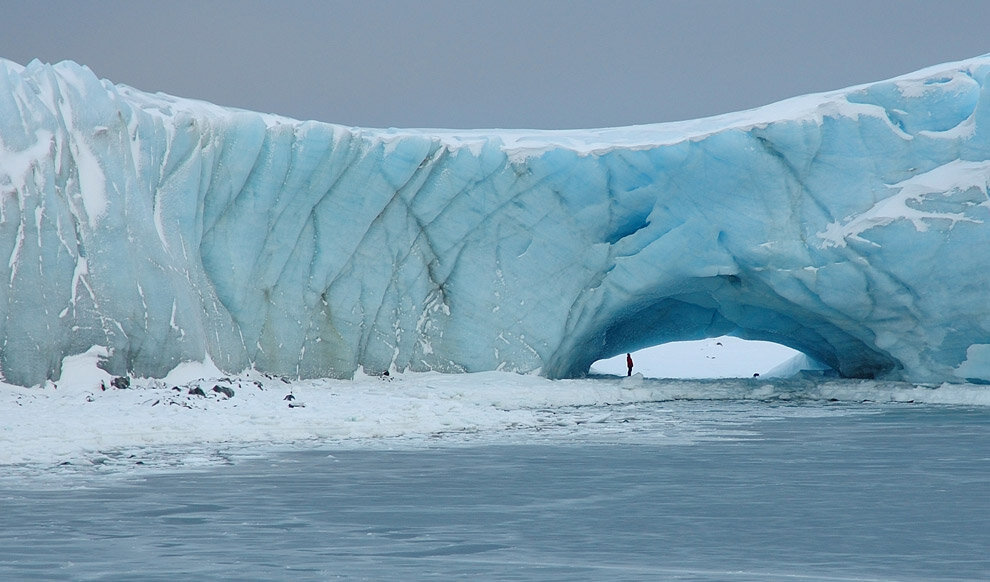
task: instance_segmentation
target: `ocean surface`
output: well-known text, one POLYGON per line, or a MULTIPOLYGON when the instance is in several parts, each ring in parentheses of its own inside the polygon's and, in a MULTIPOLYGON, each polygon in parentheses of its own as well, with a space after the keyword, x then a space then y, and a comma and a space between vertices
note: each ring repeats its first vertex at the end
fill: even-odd
POLYGON ((796 403, 725 399, 545 409, 540 425, 485 432, 438 433, 420 437, 315 441, 282 448, 234 445, 108 454, 85 465, 10 468, 0 479, 0 580, 554 580, 758 580, 990 580, 990 407, 899 403, 804 401, 796 403))

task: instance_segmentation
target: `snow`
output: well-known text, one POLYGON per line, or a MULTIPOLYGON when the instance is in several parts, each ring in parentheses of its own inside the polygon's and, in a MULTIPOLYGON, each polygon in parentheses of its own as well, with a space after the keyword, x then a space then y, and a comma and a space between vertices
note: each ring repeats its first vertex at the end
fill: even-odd
POLYGON ((102 346, 93 346, 84 353, 64 358, 61 367, 61 375, 57 381, 50 385, 55 388, 60 387, 64 390, 73 391, 85 390, 100 387, 104 390, 110 385, 114 377, 98 366, 109 356, 109 350, 102 346))
POLYGON ((870 229, 887 225, 897 220, 908 220, 918 232, 926 232, 932 220, 948 220, 949 228, 961 221, 979 223, 983 221, 967 217, 964 213, 926 212, 919 209, 929 197, 945 197, 975 189, 979 192, 982 206, 990 204, 987 200, 990 177, 990 162, 972 162, 957 160, 889 186, 898 193, 883 199, 867 211, 844 219, 843 223, 831 223, 820 236, 825 246, 846 246, 846 240, 852 238, 868 243, 861 235, 870 229))
POLYGON ((106 182, 97 156, 89 149, 84 140, 77 137, 71 141, 72 152, 77 165, 80 184, 79 189, 85 211, 90 227, 94 229, 98 227, 99 220, 105 213, 109 204, 106 195, 106 182))
POLYGON ((990 309, 985 295, 990 282, 988 177, 990 166, 990 55, 938 66, 894 79, 788 100, 756 109, 678 123, 567 131, 355 128, 261 114, 114 85, 74 62, 20 65, 0 60, 0 252, 9 286, 0 290, 0 370, 11 385, 40 386, 62 376, 63 359, 105 345, 107 373, 160 379, 184 362, 209 360, 228 375, 248 368, 276 376, 349 379, 361 369, 454 372, 507 371, 570 379, 584 376, 595 361, 655 345, 729 335, 790 346, 844 376, 930 383, 990 381, 990 309))
MULTIPOLYGON (((219 376, 212 362, 186 362, 163 379, 132 379, 126 390, 114 386, 112 377, 96 365, 108 356, 108 349, 98 346, 65 360, 61 379, 32 389, 0 383, 0 466, 43 467, 64 463, 89 465, 108 455, 121 458, 150 459, 178 451, 222 446, 269 447, 319 442, 360 443, 426 439, 442 435, 473 435, 480 438, 505 439, 508 431, 549 429, 610 421, 609 406, 674 400, 839 401, 909 402, 990 407, 990 389, 970 384, 948 384, 938 387, 891 382, 827 380, 650 380, 637 373, 631 377, 561 380, 504 372, 453 374, 403 372, 386 378, 360 373, 352 380, 315 379, 294 381, 250 370, 234 376, 219 376)), ((725 359, 747 359, 745 350, 735 354, 731 344, 725 359)))

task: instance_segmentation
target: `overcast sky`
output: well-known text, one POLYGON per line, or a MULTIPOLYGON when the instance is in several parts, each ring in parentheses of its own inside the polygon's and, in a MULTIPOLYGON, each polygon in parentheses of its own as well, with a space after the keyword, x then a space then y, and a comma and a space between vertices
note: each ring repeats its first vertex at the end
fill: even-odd
POLYGON ((888 78, 931 65, 990 53, 990 1, 693 1, 387 0, 257 2, 242 0, 0 2, 0 57, 24 64, 35 58, 48 62, 70 59, 89 66, 98 76, 146 90, 202 99, 221 104, 294 117, 370 127, 539 128, 606 127, 694 118, 754 107, 792 96, 888 78))

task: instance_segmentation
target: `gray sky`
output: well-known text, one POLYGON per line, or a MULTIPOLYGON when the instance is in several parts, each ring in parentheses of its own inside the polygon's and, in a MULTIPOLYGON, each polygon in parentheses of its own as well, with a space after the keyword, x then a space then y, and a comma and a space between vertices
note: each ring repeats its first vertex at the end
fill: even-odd
POLYGON ((888 78, 927 66, 990 53, 990 1, 695 1, 385 0, 260 2, 244 0, 102 1, 40 1, 0 0, 0 56, 24 64, 35 58, 48 62, 70 59, 89 66, 98 76, 153 92, 157 91, 292 117, 371 127, 534 128, 604 127, 694 118, 754 107, 796 95, 888 78))

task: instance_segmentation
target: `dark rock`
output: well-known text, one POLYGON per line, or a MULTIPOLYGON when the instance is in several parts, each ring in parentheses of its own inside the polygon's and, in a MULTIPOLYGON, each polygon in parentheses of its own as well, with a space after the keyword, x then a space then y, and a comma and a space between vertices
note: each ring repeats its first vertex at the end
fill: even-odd
POLYGON ((118 389, 130 389, 130 381, 128 377, 123 376, 119 376, 113 378, 111 382, 111 386, 118 389))
POLYGON ((290 401, 295 400, 295 398, 293 394, 289 394, 285 396, 283 400, 290 401))
POLYGON ((200 387, 197 387, 189 389, 188 393, 191 395, 204 396, 206 395, 204 391, 200 387))
POLYGON ((234 395, 234 391, 232 388, 223 386, 216 385, 212 388, 213 392, 223 394, 228 398, 232 398, 234 395))

